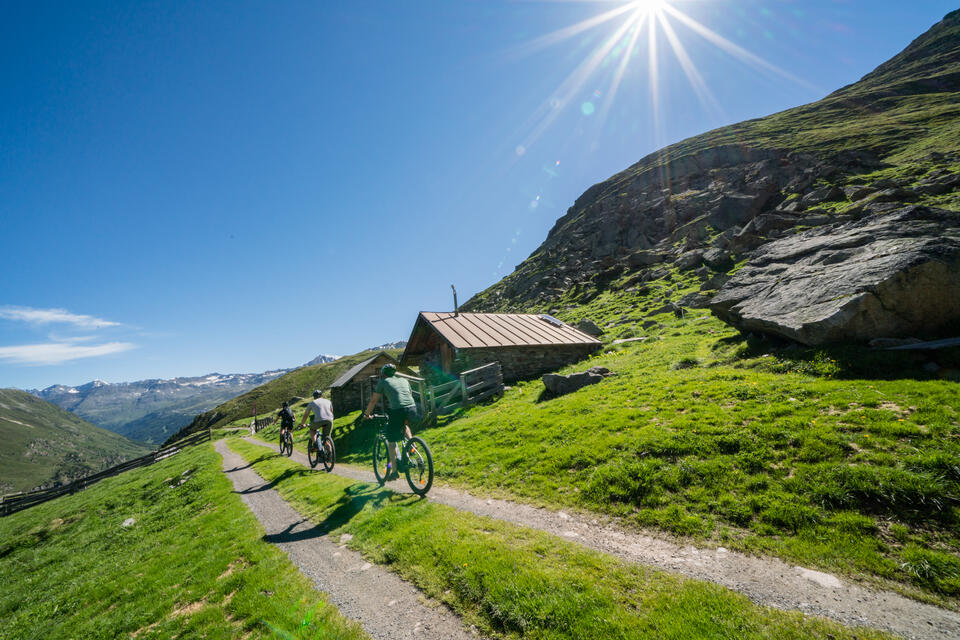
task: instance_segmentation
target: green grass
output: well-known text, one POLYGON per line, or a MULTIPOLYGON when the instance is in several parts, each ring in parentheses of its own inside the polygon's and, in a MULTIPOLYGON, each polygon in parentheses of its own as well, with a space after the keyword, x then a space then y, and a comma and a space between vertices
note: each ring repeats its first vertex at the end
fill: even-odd
POLYGON ((862 638, 885 637, 877 631, 847 629, 831 622, 754 605, 745 598, 715 585, 625 563, 546 534, 467 513, 424 500, 326 474, 303 474, 303 467, 262 447, 233 439, 229 443, 301 513, 336 536, 346 532, 353 536, 347 544, 371 561, 386 565, 432 597, 448 604, 470 624, 474 624, 486 635, 542 639, 571 638, 862 638))
MULTIPOLYGON (((674 283, 654 283, 646 295, 603 293, 587 306, 557 312, 568 323, 588 315, 602 326, 627 314, 628 323, 610 329, 603 354, 566 369, 564 373, 602 364, 618 375, 565 397, 546 399, 540 380, 518 383, 498 402, 440 420, 439 426, 420 432, 433 449, 438 481, 478 492, 556 507, 584 509, 613 515, 628 526, 659 529, 705 544, 721 544, 748 552, 769 554, 896 589, 911 596, 955 607, 960 591, 960 458, 960 350, 939 353, 942 380, 924 370, 914 355, 848 346, 817 350, 744 337, 703 311, 693 311, 682 320, 668 313, 654 316, 659 326, 642 331, 640 323, 665 294, 682 295, 690 289, 689 276, 679 275, 674 283), (629 332, 648 337, 646 341, 614 345, 608 342, 629 332)), ((348 430, 353 414, 334 422, 339 460, 368 466, 373 435, 369 429, 348 430)), ((274 442, 277 436, 268 430, 262 437, 274 442)))
POLYGON ((14 389, 0 389, 0 462, 0 494, 33 489, 38 486, 47 486, 65 483, 148 453, 150 448, 89 423, 79 417, 28 393, 14 389))
POLYGON ((206 444, 146 468, 103 481, 85 491, 0 519, 0 639, 145 638, 314 638, 356 640, 367 637, 357 626, 341 617, 276 547, 262 540, 263 530, 221 470, 221 458, 206 444), (129 518, 136 519, 130 527, 121 524, 129 518))

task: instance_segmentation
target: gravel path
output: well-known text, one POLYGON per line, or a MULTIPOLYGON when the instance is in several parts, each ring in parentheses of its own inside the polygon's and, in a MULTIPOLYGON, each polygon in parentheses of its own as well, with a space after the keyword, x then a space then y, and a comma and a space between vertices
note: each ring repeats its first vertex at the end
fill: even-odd
MULTIPOLYGON (((434 484, 428 499, 462 510, 554 534, 626 560, 664 569, 698 579, 710 581, 744 594, 756 603, 783 609, 794 609, 835 620, 849 626, 865 626, 886 630, 913 640, 960 640, 960 614, 910 599, 895 593, 869 589, 829 574, 789 564, 776 558, 751 556, 723 549, 701 549, 666 539, 629 531, 587 515, 558 512, 503 500, 477 498, 465 492, 434 484)), ((374 482, 372 470, 337 464, 334 470, 337 475, 365 482, 374 482)), ((396 492, 410 492, 404 479, 386 485, 396 492)), ((247 437, 246 441, 278 451, 277 445, 247 437)), ((295 449, 293 459, 308 466, 307 457, 295 449)))
POLYGON ((476 635, 465 627, 460 619, 445 606, 434 601, 428 601, 418 589, 384 568, 366 562, 360 554, 349 549, 329 537, 322 524, 315 526, 306 520, 286 502, 237 454, 231 451, 221 439, 215 445, 223 460, 223 469, 244 501, 266 529, 266 539, 287 552, 292 562, 322 591, 344 616, 358 621, 370 636, 378 640, 475 640, 476 635))

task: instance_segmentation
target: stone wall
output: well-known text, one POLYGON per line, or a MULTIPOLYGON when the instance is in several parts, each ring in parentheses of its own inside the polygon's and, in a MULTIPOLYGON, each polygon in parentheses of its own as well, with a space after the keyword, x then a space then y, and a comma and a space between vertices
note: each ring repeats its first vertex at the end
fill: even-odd
POLYGON ((361 404, 361 387, 360 383, 351 383, 331 390, 331 399, 333 406, 334 415, 338 417, 345 415, 349 412, 362 409, 361 404))
POLYGON ((519 380, 535 378, 545 373, 555 371, 569 364, 582 360, 601 347, 600 345, 581 344, 575 345, 530 346, 514 347, 461 349, 457 355, 457 369, 461 371, 492 362, 500 362, 504 380, 509 383, 519 380))

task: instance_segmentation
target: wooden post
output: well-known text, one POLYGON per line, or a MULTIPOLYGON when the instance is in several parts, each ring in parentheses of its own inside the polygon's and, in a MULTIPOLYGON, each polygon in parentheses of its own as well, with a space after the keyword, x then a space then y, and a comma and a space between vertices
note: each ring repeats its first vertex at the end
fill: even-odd
POLYGON ((466 381, 466 377, 463 373, 460 376, 461 401, 461 405, 465 408, 468 404, 467 387, 466 381))

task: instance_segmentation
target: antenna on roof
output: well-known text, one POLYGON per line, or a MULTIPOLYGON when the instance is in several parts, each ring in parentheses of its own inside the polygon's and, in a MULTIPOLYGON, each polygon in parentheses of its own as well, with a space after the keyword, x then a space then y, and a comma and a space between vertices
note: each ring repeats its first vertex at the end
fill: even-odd
POLYGON ((458 309, 457 296, 456 290, 454 285, 452 284, 451 283, 451 288, 453 292, 454 304, 454 315, 457 316, 459 315, 458 309))

